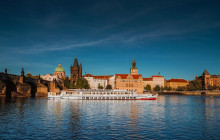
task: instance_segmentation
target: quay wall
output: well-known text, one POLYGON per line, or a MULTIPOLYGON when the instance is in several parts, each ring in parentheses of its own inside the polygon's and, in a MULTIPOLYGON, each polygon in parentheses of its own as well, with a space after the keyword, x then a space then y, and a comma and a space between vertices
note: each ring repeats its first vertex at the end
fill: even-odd
POLYGON ((196 96, 200 95, 215 96, 220 96, 220 91, 172 91, 174 92, 170 91, 168 92, 158 92, 159 95, 198 95, 196 96))

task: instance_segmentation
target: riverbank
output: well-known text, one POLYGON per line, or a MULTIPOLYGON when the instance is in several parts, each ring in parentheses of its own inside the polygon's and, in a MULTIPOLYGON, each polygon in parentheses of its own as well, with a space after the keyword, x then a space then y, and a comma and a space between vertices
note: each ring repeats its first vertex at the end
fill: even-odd
POLYGON ((198 96, 202 95, 213 96, 220 96, 220 91, 170 91, 168 92, 158 92, 159 95, 194 95, 198 96))

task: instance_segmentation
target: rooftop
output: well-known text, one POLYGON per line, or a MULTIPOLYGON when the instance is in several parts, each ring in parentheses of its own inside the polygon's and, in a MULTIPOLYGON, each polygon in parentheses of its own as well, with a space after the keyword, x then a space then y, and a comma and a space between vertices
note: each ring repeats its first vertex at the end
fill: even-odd
POLYGON ((60 65, 62 64, 59 64, 57 68, 55 68, 54 72, 65 72, 64 68, 60 65))

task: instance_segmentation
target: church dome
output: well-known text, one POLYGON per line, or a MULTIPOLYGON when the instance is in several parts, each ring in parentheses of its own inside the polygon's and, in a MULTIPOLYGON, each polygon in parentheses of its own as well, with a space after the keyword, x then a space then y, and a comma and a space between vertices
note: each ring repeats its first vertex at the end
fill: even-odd
POLYGON ((56 72, 65 72, 64 68, 60 65, 62 64, 57 65, 59 66, 53 71, 56 72))

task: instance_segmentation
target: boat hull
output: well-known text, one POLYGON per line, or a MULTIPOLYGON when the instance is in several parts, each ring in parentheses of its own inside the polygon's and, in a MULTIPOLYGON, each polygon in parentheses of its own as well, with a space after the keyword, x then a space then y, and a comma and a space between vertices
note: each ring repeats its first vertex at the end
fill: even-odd
POLYGON ((142 98, 136 100, 156 100, 158 98, 154 97, 156 98, 142 98))

